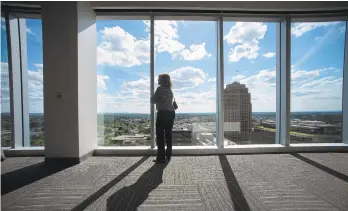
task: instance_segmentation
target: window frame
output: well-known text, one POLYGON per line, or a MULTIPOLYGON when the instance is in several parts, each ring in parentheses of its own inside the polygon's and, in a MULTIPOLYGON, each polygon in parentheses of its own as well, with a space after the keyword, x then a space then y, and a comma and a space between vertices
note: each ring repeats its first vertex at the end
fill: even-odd
MULTIPOLYGON (((345 37, 343 73, 342 114, 342 142, 348 145, 348 127, 344 127, 348 122, 348 29, 348 16, 342 13, 326 12, 294 14, 289 13, 271 14, 267 14, 267 12, 257 14, 247 13, 232 13, 220 11, 214 12, 191 13, 187 12, 151 12, 151 10, 144 12, 129 11, 119 12, 96 10, 96 20, 151 20, 150 37, 150 94, 154 94, 154 20, 168 19, 173 20, 204 20, 217 22, 217 40, 216 99, 217 120, 216 125, 217 148, 224 148, 223 129, 223 116, 224 110, 223 103, 224 95, 223 90, 224 86, 223 33, 223 22, 227 20, 238 21, 277 22, 277 51, 276 58, 277 62, 276 73, 276 144, 280 144, 284 146, 290 146, 290 130, 289 125, 290 121, 291 69, 290 52, 291 54, 291 33, 290 31, 292 22, 316 22, 339 21, 345 21, 346 24, 345 37)), ((22 72, 26 58, 14 56, 19 54, 25 43, 20 37, 24 35, 20 31, 14 32, 10 32, 10 27, 13 28, 10 18, 42 18, 39 12, 22 12, 6 10, 1 13, 5 20, 7 31, 8 54, 9 72, 10 94, 13 148, 18 148, 30 145, 30 140, 27 139, 26 130, 29 131, 29 125, 23 123, 26 118, 29 120, 28 113, 23 112, 22 106, 23 90, 28 89, 23 83, 23 75, 18 76, 18 71, 22 72), (15 42, 21 46, 16 47, 10 42, 15 42), (21 77, 20 84, 16 83, 17 78, 21 77)), ((151 137, 152 141, 151 148, 155 148, 154 131, 154 122, 155 118, 154 105, 151 104, 150 110, 151 126, 151 137)), ((23 26, 19 27, 23 32, 23 26)), ((23 107, 27 106, 24 102, 23 107)))

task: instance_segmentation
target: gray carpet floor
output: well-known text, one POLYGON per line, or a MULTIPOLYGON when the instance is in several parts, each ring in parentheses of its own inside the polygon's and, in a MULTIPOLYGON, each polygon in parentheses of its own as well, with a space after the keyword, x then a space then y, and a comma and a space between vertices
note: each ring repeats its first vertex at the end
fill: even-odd
POLYGON ((253 210, 257 211, 268 210, 280 211, 285 210, 306 210, 321 211, 348 210, 348 153, 303 153, 299 154, 279 154, 208 156, 175 157, 167 164, 153 164, 154 157, 91 157, 80 164, 67 168, 53 169, 43 165, 44 158, 8 158, 1 163, 2 177, 2 183, 1 210, 12 210, 16 211, 27 210, 132 210, 187 210, 191 211, 206 210, 246 211, 253 210))

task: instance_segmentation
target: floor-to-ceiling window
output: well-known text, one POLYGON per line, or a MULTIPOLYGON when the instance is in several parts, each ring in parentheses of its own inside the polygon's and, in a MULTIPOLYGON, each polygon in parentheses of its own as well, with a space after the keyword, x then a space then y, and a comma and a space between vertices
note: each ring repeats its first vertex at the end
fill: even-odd
POLYGON ((290 143, 335 143, 342 142, 342 93, 343 77, 344 55, 346 22, 342 21, 336 21, 332 22, 293 22, 291 25, 291 108, 290 131, 290 143))
POLYGON ((22 87, 25 89, 27 88, 27 96, 22 96, 28 98, 27 105, 27 109, 29 117, 29 130, 30 146, 44 146, 44 117, 43 94, 43 60, 42 37, 42 23, 41 19, 24 19, 26 27, 26 46, 21 45, 27 52, 27 60, 26 62, 27 66, 27 70, 21 70, 23 71, 27 71, 27 81, 28 87, 22 87))
POLYGON ((98 144, 104 146, 151 146, 150 121, 150 35, 147 20, 97 20, 97 92, 98 102, 97 106, 98 112, 98 144))
POLYGON ((276 23, 264 22, 256 22, 224 21, 223 26, 223 37, 224 83, 224 98, 222 102, 224 106, 224 145, 253 144, 275 144, 276 128, 276 29, 276 23))
POLYGON ((158 87, 157 80, 159 74, 165 73, 170 75, 172 81, 174 96, 178 106, 172 134, 173 138, 173 146, 189 146, 194 145, 207 146, 216 144, 216 75, 217 59, 216 55, 217 49, 217 25, 216 21, 169 20, 159 16, 154 22, 154 43, 155 61, 154 65, 155 73, 155 89, 158 87))
POLYGON ((5 18, 1 17, 1 147, 11 147, 13 143, 12 142, 12 125, 11 112, 10 89, 9 70, 8 63, 8 59, 7 36, 7 30, 5 22, 5 18))
MULTIPOLYGON (((98 42, 97 46, 98 112, 98 144, 106 146, 149 146, 153 144, 151 133, 152 128, 150 98, 152 78, 155 91, 158 85, 156 80, 159 74, 166 73, 171 76, 175 100, 179 106, 173 128, 173 146, 216 145, 217 130, 217 76, 218 65, 223 64, 222 87, 223 97, 219 103, 223 104, 223 127, 222 136, 224 145, 265 144, 275 144, 279 125, 276 112, 280 105, 280 100, 276 98, 277 88, 285 90, 279 75, 286 70, 277 64, 285 62, 286 58, 277 51, 278 41, 277 32, 280 19, 263 19, 271 21, 234 19, 229 17, 223 18, 223 25, 222 37, 218 33, 218 18, 205 18, 187 19, 177 16, 166 17, 154 15, 153 27, 149 18, 145 20, 97 20, 98 42), (218 61, 218 53, 219 37, 223 48, 222 61, 218 61), (153 30, 153 49, 151 49, 151 26, 153 30), (151 50, 153 50, 154 63, 151 63, 151 50)), ((300 23, 295 21, 291 25, 291 91, 290 96, 291 108, 290 119, 290 135, 291 143, 342 142, 342 95, 345 22, 332 22, 300 23)), ((278 115, 280 119, 288 118, 278 115)))

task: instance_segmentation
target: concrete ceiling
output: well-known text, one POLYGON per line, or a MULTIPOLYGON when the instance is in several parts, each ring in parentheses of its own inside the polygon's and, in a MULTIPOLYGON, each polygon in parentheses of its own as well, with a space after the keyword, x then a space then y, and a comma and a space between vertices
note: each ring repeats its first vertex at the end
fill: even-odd
MULTIPOLYGON (((337 1, 299 1, 295 2, 287 1, 280 1, 276 2, 266 1, 211 1, 207 2, 197 1, 139 1, 135 2, 131 1, 90 1, 91 6, 96 9, 157 9, 180 10, 215 10, 222 11, 220 10, 229 11, 256 11, 265 12, 269 11, 276 12, 303 12, 326 11, 348 10, 348 2, 342 1, 341 2, 337 1)), ((2 7, 3 6, 34 7, 41 7, 41 1, 25 2, 10 2, 1 2, 2 7)))
POLYGON ((207 2, 199 1, 161 1, 157 2, 143 1, 135 2, 127 1, 94 1, 90 4, 96 9, 178 9, 182 10, 186 9, 190 10, 220 10, 243 11, 288 11, 324 11, 343 10, 348 9, 348 2, 331 2, 327 1, 327 2, 314 1, 310 2, 306 1, 290 2, 280 1, 276 2, 264 1, 265 2, 257 1, 211 1, 207 2))

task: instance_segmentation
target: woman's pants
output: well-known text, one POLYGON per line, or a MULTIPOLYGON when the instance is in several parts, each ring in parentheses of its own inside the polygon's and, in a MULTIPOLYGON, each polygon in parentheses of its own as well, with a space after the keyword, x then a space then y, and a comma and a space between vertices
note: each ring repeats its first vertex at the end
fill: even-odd
POLYGON ((157 111, 156 127, 157 147, 158 145, 157 158, 159 160, 164 160, 166 155, 169 159, 170 158, 172 153, 172 130, 175 117, 175 111, 168 111, 161 110, 157 111), (166 139, 167 148, 165 152, 165 149, 165 141, 166 139))

